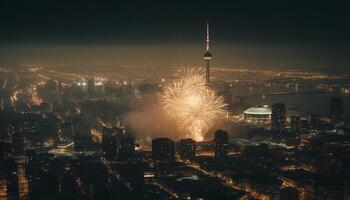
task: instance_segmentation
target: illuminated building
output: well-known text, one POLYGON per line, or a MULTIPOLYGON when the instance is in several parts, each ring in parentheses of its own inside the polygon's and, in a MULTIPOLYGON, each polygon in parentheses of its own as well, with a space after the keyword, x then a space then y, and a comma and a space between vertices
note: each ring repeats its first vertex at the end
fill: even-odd
POLYGON ((258 123, 266 123, 270 122, 271 118, 271 108, 265 105, 266 106, 259 106, 251 107, 244 111, 244 119, 249 122, 258 123))
POLYGON ((157 138, 153 140, 152 141, 152 158, 157 161, 171 161, 175 160, 175 145, 174 141, 168 138, 157 138))
POLYGON ((330 116, 332 125, 337 125, 341 123, 343 119, 343 102, 341 98, 337 97, 332 97, 330 100, 329 104, 330 106, 330 116))
POLYGON ((28 196, 29 188, 28 181, 26 177, 25 170, 25 161, 24 163, 22 159, 17 162, 18 164, 18 181, 19 191, 20 199, 24 199, 28 196))
POLYGON ((207 22, 206 31, 206 51, 204 55, 204 57, 206 65, 206 85, 209 86, 210 86, 210 60, 212 59, 212 55, 209 51, 210 44, 209 29, 209 22, 207 22))
POLYGON ((178 142, 178 153, 181 158, 190 159, 194 158, 196 154, 196 144, 194 140, 192 139, 183 139, 178 142))
POLYGON ((219 158, 223 158, 227 156, 229 143, 228 140, 228 136, 227 132, 226 132, 222 130, 217 130, 215 133, 215 139, 214 137, 215 143, 215 157, 219 158))
POLYGON ((281 103, 276 103, 272 105, 271 123, 271 129, 273 130, 277 130, 279 131, 284 130, 285 126, 286 118, 286 108, 285 104, 281 103))
POLYGON ((294 133, 299 133, 301 129, 301 124, 300 117, 298 116, 291 116, 290 125, 290 131, 294 133))
POLYGON ((348 87, 342 87, 341 90, 342 95, 347 95, 347 97, 350 93, 350 88, 348 87))

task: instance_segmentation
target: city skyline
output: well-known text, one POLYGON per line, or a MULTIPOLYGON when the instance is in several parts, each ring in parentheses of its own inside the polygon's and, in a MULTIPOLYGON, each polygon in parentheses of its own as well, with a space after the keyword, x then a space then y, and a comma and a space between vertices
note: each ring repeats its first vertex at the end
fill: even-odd
POLYGON ((78 1, 35 1, 3 0, 0 6, 0 200, 132 200, 136 199, 155 200, 189 199, 208 200, 350 200, 350 53, 350 47, 347 6, 335 2, 259 1, 142 1, 124 1, 102 2, 96 0, 78 1))

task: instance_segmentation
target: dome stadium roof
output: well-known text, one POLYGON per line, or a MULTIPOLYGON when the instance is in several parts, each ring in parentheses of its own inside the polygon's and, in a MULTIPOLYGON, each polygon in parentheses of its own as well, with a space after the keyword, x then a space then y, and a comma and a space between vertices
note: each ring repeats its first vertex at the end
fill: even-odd
POLYGON ((255 107, 251 107, 244 111, 244 114, 248 114, 261 115, 271 115, 272 113, 271 108, 270 108, 266 106, 257 106, 255 107))

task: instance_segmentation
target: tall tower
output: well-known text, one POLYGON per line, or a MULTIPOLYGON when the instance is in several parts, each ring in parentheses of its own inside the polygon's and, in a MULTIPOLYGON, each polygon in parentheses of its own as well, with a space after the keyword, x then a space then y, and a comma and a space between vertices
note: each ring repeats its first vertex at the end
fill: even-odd
POLYGON ((209 23, 207 20, 206 29, 206 51, 204 55, 204 59, 206 64, 206 85, 209 86, 210 86, 210 60, 212 59, 212 55, 209 51, 210 44, 209 29, 209 23))

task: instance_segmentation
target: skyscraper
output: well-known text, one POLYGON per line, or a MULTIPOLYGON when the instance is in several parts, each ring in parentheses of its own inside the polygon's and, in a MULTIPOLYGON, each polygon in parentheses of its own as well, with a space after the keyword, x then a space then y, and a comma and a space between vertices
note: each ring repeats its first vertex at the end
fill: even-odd
POLYGON ((87 89, 89 97, 93 97, 95 94, 95 79, 92 77, 88 79, 87 89))
POLYGON ((86 121, 81 118, 76 118, 73 123, 74 133, 74 139, 73 137, 74 143, 74 147, 75 151, 84 151, 88 150, 92 142, 91 135, 91 125, 86 121))
POLYGON ((301 125, 300 116, 296 116, 294 115, 290 117, 290 131, 293 133, 299 134, 297 133, 299 133, 301 129, 301 125))
POLYGON ((298 116, 291 116, 291 120, 290 131, 297 134, 300 132, 301 128, 301 124, 300 117, 298 116))
POLYGON ((313 130, 317 130, 320 129, 320 122, 321 124, 320 118, 319 116, 314 114, 310 114, 309 117, 309 128, 313 130))
POLYGON ((271 125, 271 127, 272 130, 277 130, 279 131, 284 130, 285 126, 286 116, 286 108, 285 104, 281 103, 276 103, 272 105, 271 125))
POLYGON ((226 132, 222 130, 217 130, 215 133, 215 157, 219 158, 223 158, 227 156, 228 150, 228 146, 229 144, 228 140, 228 136, 227 132, 226 132))
POLYGON ((152 157, 154 160, 161 161, 170 161, 175 160, 175 145, 174 141, 168 138, 157 138, 153 140, 152 141, 152 157))
POLYGON ((120 128, 116 127, 110 128, 105 127, 104 129, 103 127, 102 148, 103 154, 106 159, 111 160, 117 159, 118 160, 125 160, 133 157, 135 152, 134 151, 134 138, 131 134, 127 133, 124 133, 124 130, 120 128))
POLYGON ((212 59, 212 55, 209 51, 210 46, 209 23, 207 20, 206 31, 206 52, 204 54, 204 58, 206 65, 206 85, 209 86, 210 86, 210 60, 212 59))
POLYGON ((134 137, 131 135, 127 133, 125 134, 124 134, 122 139, 121 146, 121 151, 119 156, 120 157, 118 158, 123 160, 133 158, 135 153, 135 144, 134 137))
POLYGON ((12 143, 15 156, 16 155, 20 155, 24 154, 24 138, 23 133, 18 126, 17 124, 14 128, 14 133, 12 137, 12 143))
POLYGON ((103 136, 102 137, 102 151, 105 158, 109 160, 113 160, 113 159, 117 158, 118 155, 120 155, 121 149, 122 147, 121 142, 123 135, 123 130, 119 128, 116 127, 112 128, 108 128, 104 127, 102 131, 103 136))
POLYGON ((332 125, 336 125, 342 122, 343 116, 343 102, 341 98, 337 97, 332 97, 330 100, 329 105, 330 103, 330 116, 332 125))
POLYGON ((194 140, 192 139, 183 139, 178 142, 178 153, 181 158, 190 159, 194 158, 196 153, 196 144, 194 140))

